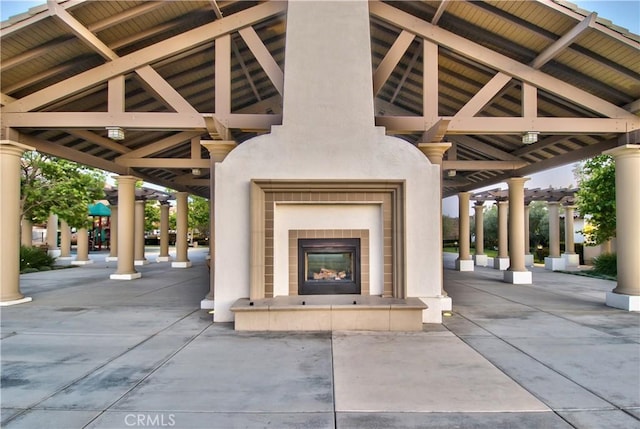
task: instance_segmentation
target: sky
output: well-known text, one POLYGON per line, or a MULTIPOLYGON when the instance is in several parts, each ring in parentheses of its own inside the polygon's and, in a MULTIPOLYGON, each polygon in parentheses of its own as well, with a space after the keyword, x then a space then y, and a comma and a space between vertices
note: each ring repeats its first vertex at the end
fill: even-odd
MULTIPOLYGON (((636 34, 640 34, 640 0, 581 0, 572 2, 584 10, 597 12, 600 17, 608 19, 616 25, 627 29, 636 34)), ((573 175, 574 165, 562 167, 531 175, 531 180, 525 185, 529 188, 566 187, 575 186, 576 182, 573 175)), ((45 1, 13 0, 0 0, 0 20, 4 21, 11 16, 25 12, 30 8, 45 3, 45 1)), ((443 200, 443 212, 451 216, 457 216, 458 211, 457 202, 457 197, 451 197, 443 200)), ((498 185, 490 187, 494 189, 498 185)))

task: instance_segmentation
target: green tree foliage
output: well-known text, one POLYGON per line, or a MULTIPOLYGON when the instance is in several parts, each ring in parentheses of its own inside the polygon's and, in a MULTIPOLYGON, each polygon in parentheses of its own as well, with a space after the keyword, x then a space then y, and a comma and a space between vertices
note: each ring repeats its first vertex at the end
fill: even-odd
POLYGON ((209 204, 207 199, 197 196, 189 196, 188 213, 188 222, 189 228, 196 230, 201 233, 206 233, 209 229, 209 204))
POLYGON ((66 220, 70 226, 79 228, 89 226, 91 221, 88 215, 88 205, 104 197, 104 173, 98 170, 81 166, 73 162, 45 155, 34 151, 26 152, 22 158, 21 189, 21 203, 22 217, 37 223, 44 223, 51 212, 56 214, 62 219, 66 220))
POLYGON ((458 239, 458 233, 459 235, 458 226, 458 218, 451 217, 447 215, 442 215, 443 240, 451 240, 458 239))
POLYGON ((151 200, 153 201, 147 201, 145 205, 145 231, 152 231, 160 228, 160 205, 159 201, 151 200))
POLYGON ((548 247, 549 241, 549 221, 547 203, 540 201, 534 201, 530 203, 529 222, 529 230, 530 240, 529 247, 534 249, 539 246, 548 247))
POLYGON ((616 236, 616 212, 615 189, 615 163, 612 157, 607 155, 600 155, 586 161, 576 169, 575 174, 579 187, 577 194, 576 205, 580 213, 587 218, 591 228, 585 228, 582 232, 585 236, 586 244, 595 245, 603 243, 616 236))

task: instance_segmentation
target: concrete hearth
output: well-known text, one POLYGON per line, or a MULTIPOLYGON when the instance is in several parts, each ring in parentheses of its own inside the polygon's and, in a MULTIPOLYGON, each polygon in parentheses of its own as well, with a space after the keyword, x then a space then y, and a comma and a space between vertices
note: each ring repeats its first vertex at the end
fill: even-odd
POLYGON ((346 330, 389 331, 422 331, 422 313, 427 307, 419 298, 400 299, 358 295, 301 295, 299 296, 285 296, 255 300, 245 299, 238 299, 230 309, 235 315, 235 329, 245 331, 323 331, 346 330))

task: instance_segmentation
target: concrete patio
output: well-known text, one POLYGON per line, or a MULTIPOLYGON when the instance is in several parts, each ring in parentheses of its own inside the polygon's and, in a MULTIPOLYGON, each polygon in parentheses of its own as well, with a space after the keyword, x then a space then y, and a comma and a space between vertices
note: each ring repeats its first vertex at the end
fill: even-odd
POLYGON ((453 314, 441 325, 425 325, 421 332, 400 333, 355 331, 254 333, 234 331, 231 324, 211 324, 211 315, 198 306, 209 287, 204 248, 189 249, 192 269, 175 269, 164 263, 136 267, 144 277, 134 281, 109 280, 116 264, 103 262, 105 254, 94 254, 95 263, 84 267, 21 275, 21 291, 34 299, 31 303, 2 308, 1 352, 2 362, 2 428, 115 428, 138 427, 214 428, 514 428, 640 428, 640 314, 604 307, 604 295, 615 283, 534 268, 534 285, 516 286, 503 283, 500 271, 482 268, 472 272, 453 272, 453 255, 445 255, 445 288, 453 298, 453 314))

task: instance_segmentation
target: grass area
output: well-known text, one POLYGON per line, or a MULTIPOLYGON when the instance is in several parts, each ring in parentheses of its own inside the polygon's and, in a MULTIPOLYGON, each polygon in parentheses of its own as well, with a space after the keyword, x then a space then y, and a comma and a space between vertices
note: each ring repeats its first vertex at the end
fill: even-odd
POLYGON ((599 273, 595 270, 591 270, 571 271, 560 270, 555 272, 557 272, 574 275, 588 277, 601 279, 615 281, 617 280, 617 277, 599 273))

